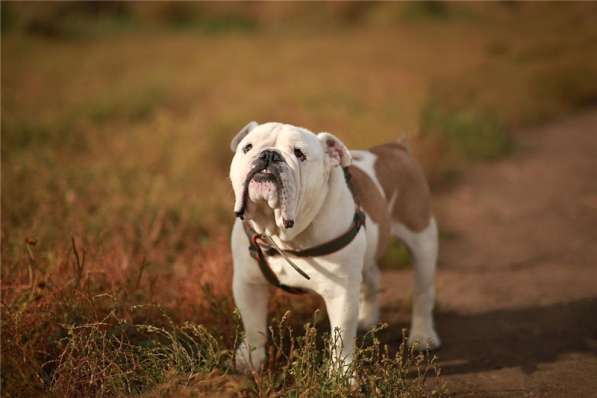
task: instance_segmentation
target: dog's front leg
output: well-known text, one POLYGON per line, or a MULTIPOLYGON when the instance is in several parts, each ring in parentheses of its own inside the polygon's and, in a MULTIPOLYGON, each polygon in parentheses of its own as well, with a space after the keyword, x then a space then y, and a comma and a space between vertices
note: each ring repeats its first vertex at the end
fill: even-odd
POLYGON ((259 369, 265 357, 265 346, 267 339, 267 308, 270 292, 268 286, 263 284, 254 284, 248 283, 235 276, 233 284, 233 292, 236 305, 240 312, 244 328, 245 336, 236 352, 236 365, 237 369, 244 372, 248 372, 254 369, 259 369))
POLYGON ((348 368, 353 358, 358 318, 359 290, 359 283, 355 283, 350 286, 337 288, 327 294, 323 295, 329 317, 331 329, 331 341, 332 359, 337 370, 340 367, 345 369, 348 368))

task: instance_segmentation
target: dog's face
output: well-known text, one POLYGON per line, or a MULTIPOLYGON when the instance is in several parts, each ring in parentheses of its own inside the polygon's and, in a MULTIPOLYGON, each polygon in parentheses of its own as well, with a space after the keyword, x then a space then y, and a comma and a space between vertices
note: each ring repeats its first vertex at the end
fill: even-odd
POLYGON ((278 235, 283 239, 290 239, 307 226, 327 195, 329 174, 332 168, 338 166, 348 166, 351 160, 349 151, 341 141, 329 133, 321 133, 317 135, 303 128, 279 123, 267 123, 259 125, 255 122, 251 122, 241 130, 231 142, 231 149, 235 152, 230 169, 230 177, 235 195, 235 203, 234 210, 237 216, 254 221, 257 231, 278 235))

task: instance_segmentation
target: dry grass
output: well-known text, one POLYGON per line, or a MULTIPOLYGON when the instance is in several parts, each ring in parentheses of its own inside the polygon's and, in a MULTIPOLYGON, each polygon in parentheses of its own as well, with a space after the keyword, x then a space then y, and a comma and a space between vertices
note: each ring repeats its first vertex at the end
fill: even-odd
MULTIPOLYGON (((238 332, 230 295, 230 260, 227 243, 233 197, 226 177, 229 159, 228 140, 247 120, 282 120, 339 135, 352 147, 364 147, 409 135, 434 183, 475 161, 504 156, 516 146, 511 128, 544 121, 594 102, 597 97, 597 33, 592 22, 594 4, 450 4, 430 7, 411 4, 330 4, 307 8, 300 5, 111 5, 90 11, 84 6, 2 3, 2 8, 2 392, 11 396, 55 395, 60 396, 120 395, 151 390, 148 396, 225 394, 266 395, 278 390, 291 395, 323 383, 317 366, 309 369, 303 385, 288 375, 292 361, 247 379, 233 373, 226 363, 238 332), (194 355, 211 347, 213 353, 194 355)), ((391 375, 400 374, 400 361, 377 346, 391 374, 379 375, 380 367, 369 370, 384 393, 386 387, 417 395, 422 384, 393 385, 391 375)), ((294 309, 293 326, 297 331, 319 303, 314 299, 300 307, 280 295, 271 308, 279 316, 289 307, 294 309)), ((385 267, 409 262, 405 252, 395 245, 384 261, 385 267)), ((309 356, 307 340, 300 355, 309 356)), ((408 382, 416 379, 397 377, 397 382, 408 382)), ((320 356, 307 364, 324 363, 320 356)), ((373 388, 363 380, 365 393, 373 388)), ((339 381, 337 393, 347 386, 339 381)))
POLYGON ((148 396, 193 396, 199 395, 262 396, 389 396, 438 396, 444 393, 442 384, 434 380, 435 390, 431 391, 426 384, 427 379, 440 376, 434 358, 408 351, 403 343, 396 352, 381 344, 373 332, 364 337, 353 367, 360 387, 355 390, 346 374, 328 375, 331 353, 323 346, 328 337, 311 324, 301 327, 306 319, 305 302, 294 307, 284 294, 278 293, 272 305, 272 315, 280 317, 272 329, 268 363, 264 369, 247 377, 237 374, 233 368, 233 348, 240 337, 240 323, 230 300, 230 264, 227 245, 221 242, 198 254, 184 253, 186 268, 158 274, 148 273, 145 258, 123 269, 124 256, 118 255, 118 249, 110 248, 105 252, 88 252, 85 246, 73 239, 71 245, 53 266, 37 255, 35 242, 29 241, 17 264, 6 264, 29 269, 16 280, 13 275, 3 275, 2 389, 5 396, 125 396, 142 393, 148 396), (300 316, 289 323, 287 313, 280 318, 282 308, 293 308, 300 316))

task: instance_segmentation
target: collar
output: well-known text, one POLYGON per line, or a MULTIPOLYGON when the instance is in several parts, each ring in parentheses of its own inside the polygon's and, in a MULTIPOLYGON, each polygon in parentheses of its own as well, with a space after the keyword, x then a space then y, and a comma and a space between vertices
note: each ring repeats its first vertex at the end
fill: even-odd
MULTIPOLYGON (((300 250, 284 249, 284 253, 291 256, 300 257, 317 257, 331 254, 340 250, 347 246, 355 238, 359 231, 365 224, 365 214, 360 208, 355 211, 352 224, 349 229, 341 235, 333 239, 318 245, 305 249, 300 250)), ((247 221, 243 221, 243 225, 245 232, 251 241, 251 245, 256 244, 260 247, 266 256, 277 256, 282 249, 276 248, 269 244, 265 236, 256 232, 247 221)))

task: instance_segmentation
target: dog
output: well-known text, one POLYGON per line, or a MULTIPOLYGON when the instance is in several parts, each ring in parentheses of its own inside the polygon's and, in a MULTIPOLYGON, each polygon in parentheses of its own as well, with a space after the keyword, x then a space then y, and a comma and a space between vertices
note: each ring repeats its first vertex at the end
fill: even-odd
POLYGON ((229 174, 235 197, 234 211, 237 217, 231 236, 231 247, 233 258, 233 296, 242 319, 245 335, 236 352, 236 367, 244 371, 259 368, 266 355, 268 301, 273 285, 293 293, 309 291, 319 294, 325 302, 332 331, 339 334, 334 351, 336 360, 348 365, 352 361, 357 329, 368 330, 379 322, 379 305, 380 273, 376 260, 384 251, 390 236, 396 236, 407 245, 413 256, 415 270, 412 319, 408 340, 409 344, 419 350, 439 348, 440 340, 434 328, 433 311, 435 296, 434 282, 438 249, 438 231, 430 206, 430 192, 422 170, 401 143, 390 143, 363 150, 349 151, 341 140, 326 131, 316 134, 302 127, 273 122, 261 124, 250 122, 231 140, 230 148, 234 153, 229 174))

